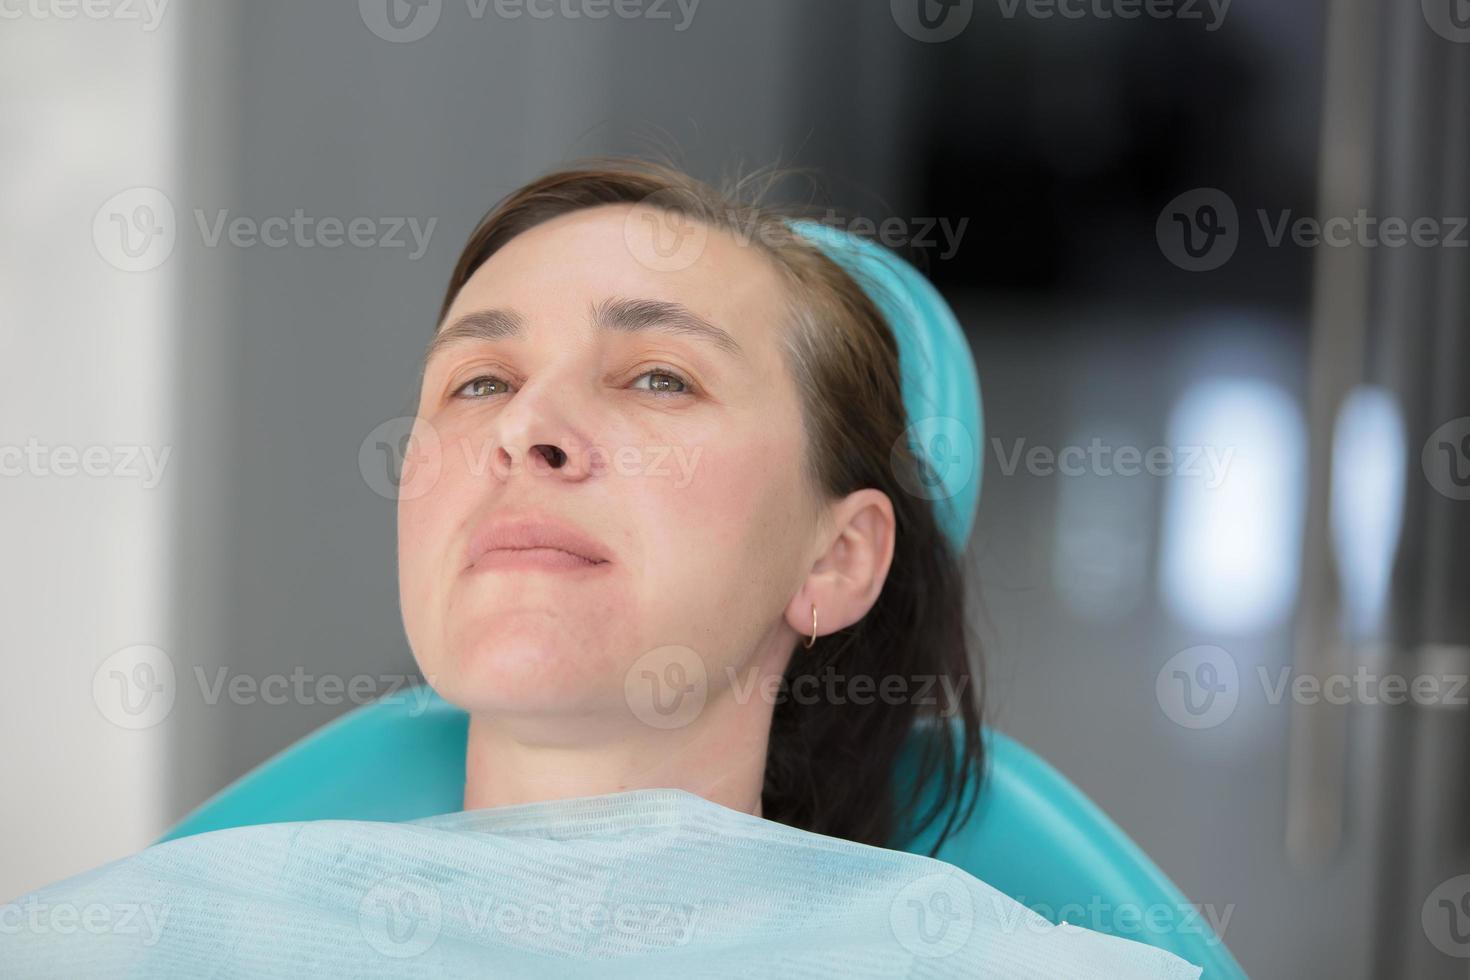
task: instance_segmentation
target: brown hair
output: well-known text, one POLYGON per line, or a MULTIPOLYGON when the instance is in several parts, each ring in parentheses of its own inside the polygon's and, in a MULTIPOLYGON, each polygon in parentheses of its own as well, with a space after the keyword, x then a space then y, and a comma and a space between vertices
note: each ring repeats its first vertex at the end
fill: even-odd
POLYGON ((804 675, 819 680, 823 671, 874 679, 876 693, 887 676, 928 683, 930 690, 898 702, 882 697, 801 703, 790 697, 778 701, 773 715, 763 789, 762 816, 802 829, 877 846, 897 846, 938 825, 933 850, 968 817, 976 802, 984 758, 978 683, 972 684, 960 559, 939 528, 931 502, 902 489, 919 485, 920 466, 909 445, 896 338, 871 296, 850 274, 788 225, 803 209, 764 205, 762 198, 787 171, 760 172, 719 191, 669 165, 634 159, 602 158, 548 174, 507 195, 477 224, 455 266, 440 312, 440 321, 473 273, 512 238, 552 218, 587 208, 616 204, 652 206, 749 239, 770 258, 787 283, 788 326, 783 337, 787 360, 802 397, 809 479, 826 495, 839 498, 864 487, 878 488, 890 497, 896 517, 895 553, 881 594, 864 618, 792 657, 785 678, 788 693, 804 675), (944 737, 920 738, 904 786, 895 785, 895 767, 919 721, 958 718, 941 730, 944 737), (956 703, 942 703, 934 693, 956 692, 956 703))

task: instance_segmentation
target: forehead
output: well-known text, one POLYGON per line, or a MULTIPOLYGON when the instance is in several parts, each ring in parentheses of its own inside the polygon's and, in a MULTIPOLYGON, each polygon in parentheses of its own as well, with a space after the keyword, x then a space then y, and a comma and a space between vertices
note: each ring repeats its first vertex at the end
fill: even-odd
POLYGON ((559 216, 518 235, 483 263, 460 290, 445 319, 446 324, 465 313, 490 308, 513 309, 524 315, 530 330, 552 319, 583 324, 592 306, 612 298, 632 297, 680 303, 733 335, 743 349, 752 351, 774 346, 775 330, 786 319, 786 286, 771 258, 753 244, 743 242, 729 231, 696 225, 684 218, 631 205, 607 205, 559 216))

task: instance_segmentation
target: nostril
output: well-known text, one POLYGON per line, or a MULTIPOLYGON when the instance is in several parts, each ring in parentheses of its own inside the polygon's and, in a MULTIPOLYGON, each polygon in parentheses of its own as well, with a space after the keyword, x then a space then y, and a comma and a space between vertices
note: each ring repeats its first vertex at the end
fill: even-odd
POLYGON ((555 446, 547 444, 540 444, 533 447, 533 451, 537 452, 554 468, 559 468, 567 461, 567 454, 555 446))

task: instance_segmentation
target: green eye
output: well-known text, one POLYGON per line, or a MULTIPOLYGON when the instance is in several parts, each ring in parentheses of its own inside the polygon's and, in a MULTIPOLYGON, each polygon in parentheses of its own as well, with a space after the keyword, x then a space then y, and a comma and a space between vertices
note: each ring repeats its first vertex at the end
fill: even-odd
POLYGON ((481 376, 473 379, 464 385, 455 392, 456 396, 470 398, 482 398, 501 393, 506 393, 509 387, 507 383, 501 379, 491 376, 481 376), (497 385, 500 390, 494 390, 497 385))
POLYGON ((672 395, 689 393, 690 387, 689 383, 675 372, 665 369, 655 369, 644 373, 635 380, 635 386, 659 395, 672 395), (649 380, 647 385, 639 385, 645 378, 649 380))

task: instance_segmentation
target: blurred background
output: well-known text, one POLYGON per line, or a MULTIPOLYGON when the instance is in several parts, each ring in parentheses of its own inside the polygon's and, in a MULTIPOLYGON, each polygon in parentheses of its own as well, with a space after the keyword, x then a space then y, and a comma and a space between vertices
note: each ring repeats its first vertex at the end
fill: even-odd
POLYGON ((991 723, 1036 749, 1103 806, 1211 919, 1253 977, 1466 977, 1470 968, 1470 399, 1470 199, 1470 3, 1408 0, 641 0, 253 0, 0 0, 0 609, 7 627, 0 643, 0 899, 135 851, 228 782, 342 712, 417 679, 397 612, 393 490, 395 421, 412 411, 416 370, 454 259, 474 223, 495 200, 541 172, 588 154, 672 149, 706 180, 775 162, 819 170, 833 208, 921 264, 958 311, 977 358, 985 405, 984 492, 969 557, 991 723))

